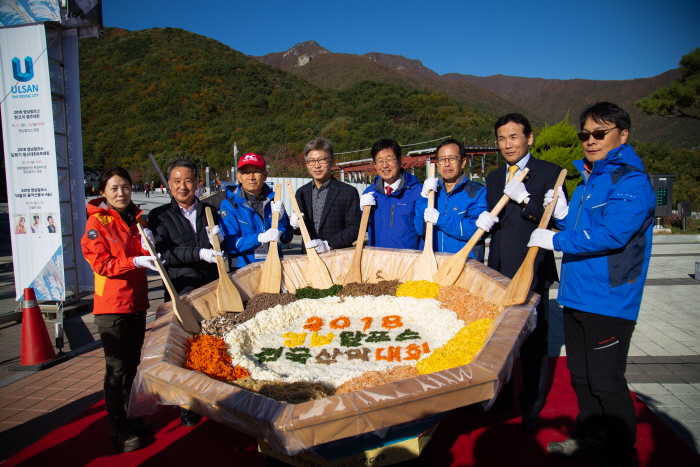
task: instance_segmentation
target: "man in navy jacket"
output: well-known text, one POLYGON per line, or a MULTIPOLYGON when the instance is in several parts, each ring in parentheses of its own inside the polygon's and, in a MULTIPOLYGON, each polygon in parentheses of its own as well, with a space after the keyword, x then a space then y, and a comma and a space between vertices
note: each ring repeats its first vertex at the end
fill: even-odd
MULTIPOLYGON (((636 436, 635 410, 625 377, 627 355, 641 304, 643 290, 651 254, 655 195, 642 161, 627 143, 631 124, 629 115, 617 105, 603 101, 585 109, 580 118, 581 131, 578 135, 583 145, 584 159, 573 162, 584 178, 571 197, 571 206, 558 199, 554 214, 560 233, 538 228, 533 232, 529 245, 563 252, 562 277, 557 301, 564 306, 564 331, 568 366, 579 407, 575 433, 566 441, 549 443, 547 451, 568 458, 592 457, 604 465, 631 466, 636 436)), ((551 202, 552 196, 550 192, 546 200, 551 202)))
POLYGON ((371 153, 378 175, 375 177, 374 184, 368 187, 361 197, 360 202, 362 209, 371 209, 368 226, 368 239, 369 246, 402 249, 420 249, 421 239, 414 227, 414 213, 416 201, 420 196, 422 185, 415 176, 405 171, 401 166, 401 148, 397 141, 389 139, 381 139, 372 146, 371 153))
MULTIPOLYGON (((508 277, 512 278, 521 266, 528 252, 527 243, 532 232, 537 228, 544 211, 543 204, 545 192, 554 187, 561 170, 556 164, 533 157, 529 152, 529 146, 535 141, 529 120, 521 114, 513 113, 501 117, 494 126, 499 147, 506 163, 489 174, 486 180, 488 209, 492 210, 504 194, 509 195, 510 201, 496 219, 487 212, 482 213, 476 225, 492 234, 489 249, 488 266, 508 277), (527 166, 529 173, 523 182, 515 181, 519 174, 527 166)), ((554 256, 551 251, 539 250, 534 265, 534 276, 531 289, 541 297, 537 309, 536 327, 523 343, 520 349, 520 359, 523 377, 523 390, 519 397, 522 413, 521 427, 526 431, 536 430, 540 419, 539 414, 546 402, 548 363, 549 291, 552 283, 558 280, 554 256)), ((503 386, 497 403, 505 407, 512 405, 513 391, 512 381, 503 386)))

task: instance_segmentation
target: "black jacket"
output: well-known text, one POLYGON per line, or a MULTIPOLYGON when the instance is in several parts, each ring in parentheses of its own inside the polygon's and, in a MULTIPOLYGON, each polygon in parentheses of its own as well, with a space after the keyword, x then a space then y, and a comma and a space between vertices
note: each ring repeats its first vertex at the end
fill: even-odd
POLYGON ((218 212, 214 207, 200 201, 197 206, 196 219, 196 235, 190 223, 182 214, 179 206, 175 200, 171 198, 171 203, 160 206, 152 210, 149 215, 148 224, 154 235, 156 252, 160 253, 169 276, 178 293, 186 292, 195 288, 201 287, 218 278, 217 265, 199 259, 199 250, 213 248, 209 241, 205 228, 207 224, 205 210, 207 206, 211 207, 215 225, 219 223, 218 212))
MULTIPOLYGON (((529 249, 527 246, 532 232, 537 228, 544 211, 543 203, 545 193, 554 186, 561 170, 559 166, 550 162, 536 159, 532 154, 526 166, 530 169, 524 183, 531 197, 528 204, 520 205, 511 200, 498 216, 500 220, 491 231, 491 239, 489 249, 488 266, 510 278, 515 275, 525 258, 529 249)), ((534 266, 535 273, 532 284, 531 290, 540 291, 558 281, 558 277, 553 251, 539 249, 534 266)), ((503 165, 489 174, 486 179, 488 210, 492 210, 502 196, 506 181, 507 166, 503 165)))

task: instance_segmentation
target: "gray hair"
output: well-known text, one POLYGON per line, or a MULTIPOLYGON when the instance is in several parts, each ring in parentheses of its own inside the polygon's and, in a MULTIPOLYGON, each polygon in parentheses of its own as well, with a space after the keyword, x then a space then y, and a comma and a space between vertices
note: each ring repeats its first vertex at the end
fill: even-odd
POLYGON ((304 149, 304 159, 306 160, 308 153, 315 150, 320 150, 326 152, 331 160, 335 159, 334 158, 334 152, 333 143, 328 139, 321 137, 319 137, 312 140, 307 143, 304 149))

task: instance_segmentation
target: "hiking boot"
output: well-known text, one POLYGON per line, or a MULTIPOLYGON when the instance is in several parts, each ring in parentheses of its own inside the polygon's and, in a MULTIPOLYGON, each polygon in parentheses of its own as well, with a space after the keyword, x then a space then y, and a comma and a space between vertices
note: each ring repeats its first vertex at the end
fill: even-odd
POLYGON ((578 460, 580 459, 589 458, 591 454, 589 448, 580 440, 573 437, 561 442, 552 442, 548 443, 547 448, 548 452, 559 457, 571 460, 578 460))
POLYGON ((140 440, 125 418, 110 417, 111 441, 115 448, 120 452, 129 452, 141 448, 141 444, 140 440))
POLYGON ((134 418, 127 418, 127 423, 136 434, 136 435, 140 437, 144 437, 149 435, 153 433, 153 427, 150 423, 145 421, 139 417, 134 418))

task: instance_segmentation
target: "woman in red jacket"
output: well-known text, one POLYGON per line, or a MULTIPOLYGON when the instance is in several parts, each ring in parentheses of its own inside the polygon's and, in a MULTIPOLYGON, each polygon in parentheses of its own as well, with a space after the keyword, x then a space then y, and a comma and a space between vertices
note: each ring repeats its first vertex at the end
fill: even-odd
POLYGON ((136 223, 145 221, 141 217, 142 211, 131 202, 132 182, 129 173, 121 167, 106 169, 100 176, 98 189, 102 197, 90 201, 87 208, 88 216, 85 233, 81 240, 82 252, 94 271, 95 285, 93 315, 102 341, 106 363, 104 390, 107 411, 109 415, 112 442, 121 453, 141 448, 139 436, 147 436, 152 430, 151 425, 139 418, 127 420, 126 413, 130 391, 140 359, 140 354, 145 332, 146 311, 149 307, 147 281, 145 268, 156 270, 155 257, 146 255, 136 223))

